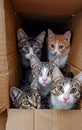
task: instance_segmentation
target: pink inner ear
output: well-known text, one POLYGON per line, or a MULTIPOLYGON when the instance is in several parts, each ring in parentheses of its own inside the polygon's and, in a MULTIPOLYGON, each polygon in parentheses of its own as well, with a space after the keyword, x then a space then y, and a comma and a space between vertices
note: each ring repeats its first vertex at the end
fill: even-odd
POLYGON ((43 42, 45 37, 45 31, 41 32, 36 38, 36 40, 40 41, 38 42, 43 42))
POLYGON ((48 28, 48 39, 50 39, 54 37, 55 35, 50 28, 49 30, 48 28))
POLYGON ((70 30, 69 32, 68 30, 63 36, 66 41, 70 42, 71 34, 70 30))
POLYGON ((22 30, 24 29, 19 28, 21 29, 18 29, 17 33, 18 41, 22 39, 23 38, 28 38, 28 37, 24 31, 22 30))

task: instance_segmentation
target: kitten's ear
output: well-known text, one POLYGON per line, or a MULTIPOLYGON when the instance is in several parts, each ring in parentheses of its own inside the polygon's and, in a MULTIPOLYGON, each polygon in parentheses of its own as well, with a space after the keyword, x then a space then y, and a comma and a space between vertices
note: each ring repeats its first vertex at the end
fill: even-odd
POLYGON ((19 98, 21 96, 22 92, 21 90, 15 87, 11 87, 13 88, 10 88, 10 96, 13 102, 16 98, 19 98))
POLYGON ((32 68, 36 68, 34 67, 36 66, 41 63, 41 62, 36 55, 31 55, 30 58, 30 63, 32 68))
POLYGON ((74 79, 78 80, 80 83, 82 87, 82 72, 79 73, 79 74, 74 77, 74 79))
POLYGON ((36 37, 36 39, 39 43, 43 43, 45 38, 46 33, 47 32, 43 31, 36 37))
POLYGON ((23 29, 19 28, 17 31, 17 37, 19 42, 22 38, 24 38, 28 39, 28 37, 26 33, 25 33, 23 29))
POLYGON ((64 33, 63 38, 64 36, 64 40, 70 43, 71 33, 70 31, 66 31, 68 32, 64 33))
POLYGON ((50 28, 49 30, 48 28, 48 39, 52 39, 55 35, 50 28))
POLYGON ((53 80, 56 81, 60 79, 63 79, 64 77, 60 70, 56 65, 53 70, 53 80))

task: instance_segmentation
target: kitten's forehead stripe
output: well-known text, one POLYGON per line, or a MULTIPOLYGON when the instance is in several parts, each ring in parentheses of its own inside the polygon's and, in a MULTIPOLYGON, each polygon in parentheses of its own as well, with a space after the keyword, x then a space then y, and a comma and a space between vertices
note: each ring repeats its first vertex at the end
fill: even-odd
POLYGON ((70 82, 68 82, 64 87, 64 91, 67 92, 69 91, 70 87, 70 82))
POLYGON ((25 38, 21 38, 23 39, 20 39, 19 43, 25 42, 25 44, 28 40, 25 38))

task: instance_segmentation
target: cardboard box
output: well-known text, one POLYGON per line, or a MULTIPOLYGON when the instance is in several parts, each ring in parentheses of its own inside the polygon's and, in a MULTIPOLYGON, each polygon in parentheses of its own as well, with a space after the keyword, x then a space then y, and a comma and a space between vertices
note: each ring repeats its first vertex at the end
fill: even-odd
MULTIPOLYGON (((73 1, 69 0, 65 1, 65 0, 63 2, 54 0, 50 1, 51 0, 27 0, 29 1, 23 0, 0 0, 0 130, 5 130, 5 124, 6 126, 6 130, 31 130, 33 129, 38 130, 42 129, 43 130, 69 130, 67 129, 74 130, 82 130, 82 120, 81 116, 82 114, 82 110, 66 111, 46 110, 25 110, 9 109, 10 104, 9 97, 9 88, 18 84, 21 74, 21 67, 20 62, 17 51, 16 42, 16 32, 19 27, 22 27, 22 23, 23 22, 25 22, 26 23, 29 19, 32 22, 38 21, 42 22, 46 21, 46 25, 50 19, 50 23, 54 26, 53 22, 58 23, 59 26, 61 22, 63 26, 65 22, 66 22, 65 26, 61 27, 62 31, 63 29, 65 30, 66 25, 70 25, 68 28, 70 29, 73 35, 72 42, 72 46, 68 61, 69 65, 70 64, 71 68, 75 75, 79 72, 82 71, 82 9, 81 11, 82 5, 82 0, 77 0, 73 1), (19 15, 22 19, 22 21, 19 18, 19 15), (7 111, 4 110, 8 110, 8 117, 7 115, 7 111), (74 15, 74 11, 75 13, 75 17, 73 17, 74 15), (6 123, 6 119, 7 117, 7 121, 6 123)), ((82 108, 80 105, 80 109, 82 108)))
POLYGON ((8 117, 6 126, 6 130, 70 130, 68 129, 73 130, 82 130, 82 119, 81 117, 82 111, 76 110, 78 111, 72 111, 70 110, 66 111, 46 110, 26 110, 22 109, 16 110, 10 109, 12 110, 8 110, 8 117))
POLYGON ((0 130, 5 130, 6 126, 7 116, 7 111, 4 111, 4 112, 0 114, 0 130))

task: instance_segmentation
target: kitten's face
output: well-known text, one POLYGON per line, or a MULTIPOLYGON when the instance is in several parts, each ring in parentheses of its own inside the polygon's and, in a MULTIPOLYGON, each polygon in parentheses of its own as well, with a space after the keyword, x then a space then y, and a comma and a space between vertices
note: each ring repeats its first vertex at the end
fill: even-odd
POLYGON ((30 62, 31 66, 33 70, 32 69, 33 76, 36 80, 37 79, 38 82, 43 86, 45 86, 51 83, 52 82, 53 74, 52 74, 54 66, 55 66, 55 64, 54 60, 53 60, 49 62, 41 62, 35 55, 31 55, 30 62))
POLYGON ((52 81, 52 75, 53 77, 52 72, 52 67, 51 69, 48 63, 40 63, 42 64, 38 64, 33 71, 35 71, 33 73, 33 77, 36 78, 38 78, 38 82, 43 86, 45 86, 51 83, 52 81))
POLYGON ((41 99, 39 93, 38 95, 38 91, 33 88, 30 88, 33 90, 28 90, 25 92, 22 91, 14 87, 12 89, 11 87, 10 94, 11 100, 13 101, 13 105, 17 108, 28 109, 35 109, 40 108, 40 103, 41 99))
POLYGON ((64 54, 64 53, 68 53, 70 48, 70 39, 71 35, 70 31, 67 31, 65 34, 61 35, 54 34, 49 28, 48 33, 48 48, 52 55, 55 56, 60 56, 64 54))
POLYGON ((52 88, 51 92, 55 97, 56 95, 56 97, 58 100, 60 102, 64 105, 68 105, 68 104, 72 105, 80 99, 81 94, 80 85, 78 81, 77 80, 73 80, 68 78, 63 78, 65 79, 61 79, 57 81, 53 84, 53 88, 52 88))
POLYGON ((51 86, 51 103, 52 101, 53 108, 60 109, 68 109, 75 108, 76 104, 78 107, 78 104, 82 95, 81 96, 82 92, 82 87, 81 89, 82 85, 82 72, 80 73, 72 79, 70 78, 65 78, 58 67, 56 65, 53 70, 53 82, 51 86))
POLYGON ((29 38, 26 34, 22 29, 18 29, 18 33, 17 34, 19 43, 18 44, 19 52, 23 55, 24 55, 26 59, 30 59, 30 55, 34 53, 35 54, 39 57, 37 58, 41 58, 42 53, 42 49, 45 36, 45 31, 41 32, 36 38, 29 38))

